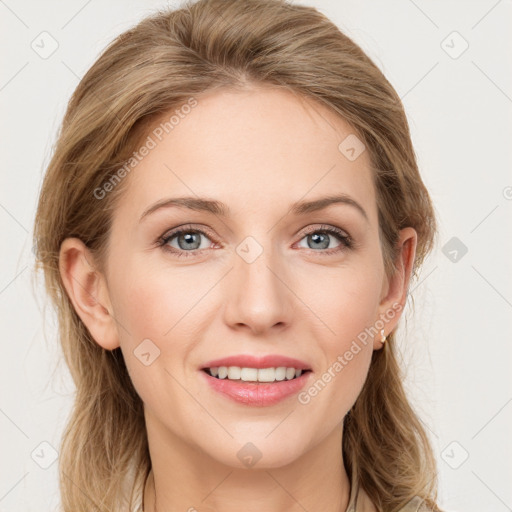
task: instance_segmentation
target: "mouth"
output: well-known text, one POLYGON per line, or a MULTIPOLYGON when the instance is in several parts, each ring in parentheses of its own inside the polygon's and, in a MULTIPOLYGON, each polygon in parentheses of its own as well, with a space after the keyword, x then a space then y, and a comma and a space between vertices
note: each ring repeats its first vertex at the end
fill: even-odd
POLYGON ((225 366, 204 368, 199 373, 204 376, 205 384, 215 393, 244 406, 265 407, 272 406, 295 396, 310 382, 312 370, 292 367, 272 367, 264 368, 225 366))
POLYGON ((245 354, 239 354, 209 361, 203 364, 199 369, 204 378, 205 384, 216 393, 245 406, 271 406, 291 398, 310 382, 313 370, 307 363, 298 359, 278 354, 255 355, 245 354))
POLYGON ((308 369, 289 367, 275 367, 259 368, 249 367, 227 366, 216 366, 201 369, 210 376, 220 380, 224 380, 253 383, 271 383, 294 380, 298 378, 305 373, 312 372, 308 369))

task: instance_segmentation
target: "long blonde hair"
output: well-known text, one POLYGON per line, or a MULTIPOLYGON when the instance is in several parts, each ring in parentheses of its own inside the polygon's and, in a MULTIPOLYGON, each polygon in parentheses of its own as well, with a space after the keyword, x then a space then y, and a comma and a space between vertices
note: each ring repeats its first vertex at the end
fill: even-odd
MULTIPOLYGON (((62 508, 66 512, 134 510, 151 466, 142 403, 130 380, 120 348, 107 352, 96 343, 73 308, 60 277, 58 262, 60 245, 66 237, 78 237, 92 250, 102 267, 106 256, 112 212, 123 190, 123 181, 100 200, 94 193, 108 181, 136 148, 152 120, 206 91, 224 87, 243 87, 249 84, 268 84, 315 100, 345 118, 369 150, 377 196, 381 244, 387 275, 394 273, 398 230, 411 225, 419 235, 413 271, 413 278, 435 242, 436 222, 431 200, 419 174, 408 125, 401 101, 392 86, 365 53, 317 9, 278 0, 203 0, 182 5, 179 9, 158 11, 115 39, 83 78, 71 97, 41 190, 35 223, 34 238, 36 268, 44 271, 46 289, 56 308, 63 354, 77 389, 74 405, 62 439, 59 467, 62 508)), ((374 351, 369 374, 360 396, 345 418, 342 451, 347 472, 355 471, 363 488, 380 511, 394 512, 417 495, 435 511, 437 488, 435 459, 427 436, 404 391, 401 371, 396 358, 394 334, 390 333, 385 350, 374 351)))

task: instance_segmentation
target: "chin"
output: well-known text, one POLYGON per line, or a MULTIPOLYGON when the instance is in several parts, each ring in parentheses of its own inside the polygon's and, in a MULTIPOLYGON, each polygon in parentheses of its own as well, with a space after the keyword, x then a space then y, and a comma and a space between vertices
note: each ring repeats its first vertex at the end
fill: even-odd
POLYGON ((211 450, 212 446, 208 447, 207 453, 220 463, 233 468, 253 470, 279 468, 284 467, 294 462, 304 454, 307 444, 285 430, 280 436, 276 431, 268 436, 269 429, 262 436, 252 435, 244 436, 240 435, 233 439, 224 443, 217 443, 212 440, 216 447, 215 452, 211 450))

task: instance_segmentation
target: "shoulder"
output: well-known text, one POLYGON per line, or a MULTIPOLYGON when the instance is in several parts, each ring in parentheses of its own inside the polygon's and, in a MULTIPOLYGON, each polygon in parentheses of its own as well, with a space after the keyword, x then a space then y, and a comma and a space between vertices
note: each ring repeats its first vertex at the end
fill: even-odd
MULTIPOLYGON (((356 475, 353 474, 349 503, 346 512, 379 512, 369 497, 365 490, 360 484, 356 475)), ((402 507, 395 512, 433 512, 424 499, 419 496, 416 496, 402 507)))
POLYGON ((402 508, 397 512, 432 512, 425 501, 421 497, 417 496, 411 500, 402 508))
MULTIPOLYGON (((377 512, 377 509, 366 493, 363 488, 359 488, 357 494, 356 499, 348 505, 350 505, 345 512, 377 512)), ((427 504, 420 496, 416 496, 401 508, 396 511, 399 512, 433 512, 431 508, 427 504)))

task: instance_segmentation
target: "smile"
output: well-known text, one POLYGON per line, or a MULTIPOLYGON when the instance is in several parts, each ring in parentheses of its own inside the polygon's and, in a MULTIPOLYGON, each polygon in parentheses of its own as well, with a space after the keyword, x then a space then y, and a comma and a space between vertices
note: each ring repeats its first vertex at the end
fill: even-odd
POLYGON ((303 370, 290 367, 265 368, 235 367, 217 367, 217 376, 212 375, 215 371, 215 367, 198 372, 204 378, 209 391, 214 393, 212 400, 217 396, 245 406, 266 407, 274 405, 298 394, 306 385, 313 374, 311 370, 303 370), (237 379, 228 377, 230 372, 233 377, 238 376, 237 379), (283 374, 284 370, 284 379, 278 380, 283 374), (221 378, 218 374, 226 376, 221 378), (286 378, 287 372, 290 378, 286 378))
MULTIPOLYGON (((280 367, 258 368, 231 366, 221 366, 219 367, 212 367, 204 370, 210 375, 218 379, 224 379, 248 382, 262 382, 269 383, 278 381, 291 380, 301 376, 303 370, 292 367, 280 367)), ((304 370, 305 372, 310 370, 304 370)))

